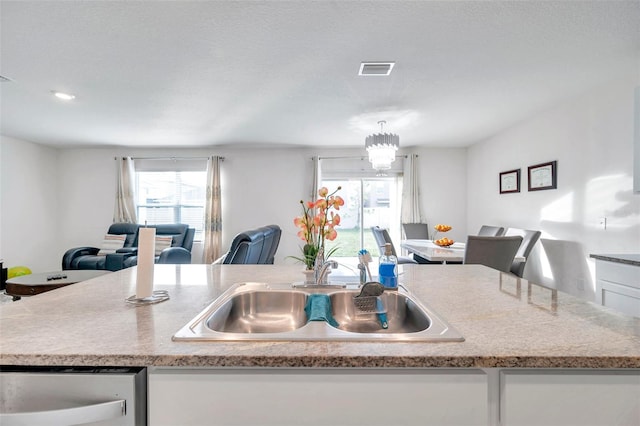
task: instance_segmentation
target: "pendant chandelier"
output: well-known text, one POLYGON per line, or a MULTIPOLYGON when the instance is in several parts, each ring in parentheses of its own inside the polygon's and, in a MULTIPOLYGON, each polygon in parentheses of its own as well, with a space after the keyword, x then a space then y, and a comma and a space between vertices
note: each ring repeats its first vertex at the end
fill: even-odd
POLYGON ((387 133, 383 133, 383 127, 386 121, 379 121, 380 127, 380 133, 367 136, 365 142, 365 146, 371 163, 373 168, 379 171, 387 170, 391 168, 391 163, 395 160, 396 152, 399 147, 399 136, 394 134, 387 133))

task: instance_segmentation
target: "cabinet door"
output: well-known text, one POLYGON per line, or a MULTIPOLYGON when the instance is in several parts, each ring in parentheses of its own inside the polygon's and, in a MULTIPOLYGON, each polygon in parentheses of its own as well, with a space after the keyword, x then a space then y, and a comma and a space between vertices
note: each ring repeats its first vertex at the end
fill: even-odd
POLYGON ((640 426, 640 370, 624 371, 608 371, 604 372, 594 371, 544 370, 542 371, 501 371, 501 409, 500 417, 502 426, 547 425, 566 426, 570 425, 591 426, 640 426))
POLYGON ((631 265, 600 260, 596 260, 596 301, 603 305, 617 310, 631 316, 640 317, 640 267, 631 265))
POLYGON ((362 369, 155 369, 149 375, 149 411, 150 425, 257 425, 264 426, 306 425, 382 425, 488 425, 487 376, 480 370, 362 369))

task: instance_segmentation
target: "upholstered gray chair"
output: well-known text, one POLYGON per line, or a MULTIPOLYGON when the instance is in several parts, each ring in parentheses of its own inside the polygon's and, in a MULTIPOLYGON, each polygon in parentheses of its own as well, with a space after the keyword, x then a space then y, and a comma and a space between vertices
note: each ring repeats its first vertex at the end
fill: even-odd
POLYGON ((481 264, 503 272, 510 272, 511 267, 515 256, 523 240, 521 236, 494 237, 488 236, 477 236, 469 235, 466 242, 464 264, 481 264))
POLYGON ((429 233, 428 224, 424 223, 406 223, 402 224, 406 239, 429 239, 429 233))
POLYGON ((521 257, 525 260, 514 260, 511 266, 510 271, 514 274, 522 278, 527 260, 531 252, 541 235, 540 231, 527 230, 514 228, 507 228, 504 234, 506 236, 511 236, 515 235, 520 236, 523 238, 522 242, 516 254, 516 257, 521 257))
POLYGON ((387 243, 391 244, 392 252, 396 256, 398 260, 398 264, 417 264, 418 262, 412 258, 404 256, 398 256, 394 246, 387 229, 375 226, 371 228, 371 229, 379 249, 380 255, 384 254, 385 246, 387 243))
POLYGON ((504 232, 504 228, 502 227, 501 227, 482 225, 478 233, 479 236, 502 236, 504 232))

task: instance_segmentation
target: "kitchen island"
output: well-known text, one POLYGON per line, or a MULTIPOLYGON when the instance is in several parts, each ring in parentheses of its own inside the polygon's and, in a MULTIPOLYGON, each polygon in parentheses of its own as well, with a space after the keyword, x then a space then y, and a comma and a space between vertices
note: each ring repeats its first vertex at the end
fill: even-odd
MULTIPOLYGON (((233 396, 238 389, 262 389, 262 406, 269 405, 267 396, 274 392, 263 379, 289 389, 292 371, 305 373, 293 390, 279 398, 290 398, 313 385, 320 395, 341 396, 336 387, 324 388, 318 378, 361 383, 363 388, 343 388, 364 397, 379 377, 391 391, 394 383, 400 383, 407 405, 413 401, 405 396, 411 389, 434 386, 434 393, 444 397, 482 390, 466 399, 473 418, 481 417, 476 424, 514 424, 530 410, 542 416, 547 399, 539 399, 533 406, 528 401, 528 386, 553 387, 557 378, 570 377, 576 387, 595 394, 609 393, 611 384, 637 402, 630 407, 615 393, 612 403, 620 402, 632 421, 640 412, 640 354, 640 320, 480 265, 452 265, 446 266, 403 265, 399 281, 464 335, 464 342, 174 342, 172 336, 229 287, 238 282, 288 283, 303 280, 300 265, 156 265, 154 289, 169 291, 170 301, 137 307, 124 301, 135 292, 135 268, 127 269, 13 303, 0 306, 0 364, 12 366, 124 366, 149 367, 149 411, 151 424, 171 424, 169 400, 177 398, 184 404, 199 405, 203 382, 208 403, 227 394, 233 396), (214 384, 223 378, 223 388, 213 393, 214 384), (230 383, 231 378, 239 380, 247 386, 230 383)), ((358 424, 339 417, 333 424, 358 424)), ((576 389, 559 386, 561 396, 576 389)), ((377 413, 378 424, 391 420, 377 413)), ((544 391, 551 402, 559 395, 544 391)), ((438 417, 442 424, 466 424, 458 420, 448 423, 438 417)), ((282 418, 272 424, 287 424, 282 418)), ((414 403, 425 404, 422 396, 414 403)), ((301 410, 305 401, 298 401, 301 410)))

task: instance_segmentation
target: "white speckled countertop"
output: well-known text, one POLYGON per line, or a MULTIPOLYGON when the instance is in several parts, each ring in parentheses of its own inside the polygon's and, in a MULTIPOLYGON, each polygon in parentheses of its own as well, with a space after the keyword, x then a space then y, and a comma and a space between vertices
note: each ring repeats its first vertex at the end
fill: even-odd
POLYGON ((135 267, 11 303, 0 304, 0 365, 87 366, 223 366, 324 367, 491 367, 640 368, 640 319, 636 319, 559 292, 554 302, 554 291, 479 265, 405 265, 400 280, 416 295, 442 316, 466 338, 464 342, 431 343, 317 342, 173 342, 171 336, 235 282, 254 281, 276 283, 299 281, 302 276, 300 266, 259 265, 156 265, 155 289, 169 290, 172 299, 158 304, 138 307, 125 303, 124 299, 135 293, 135 267))

